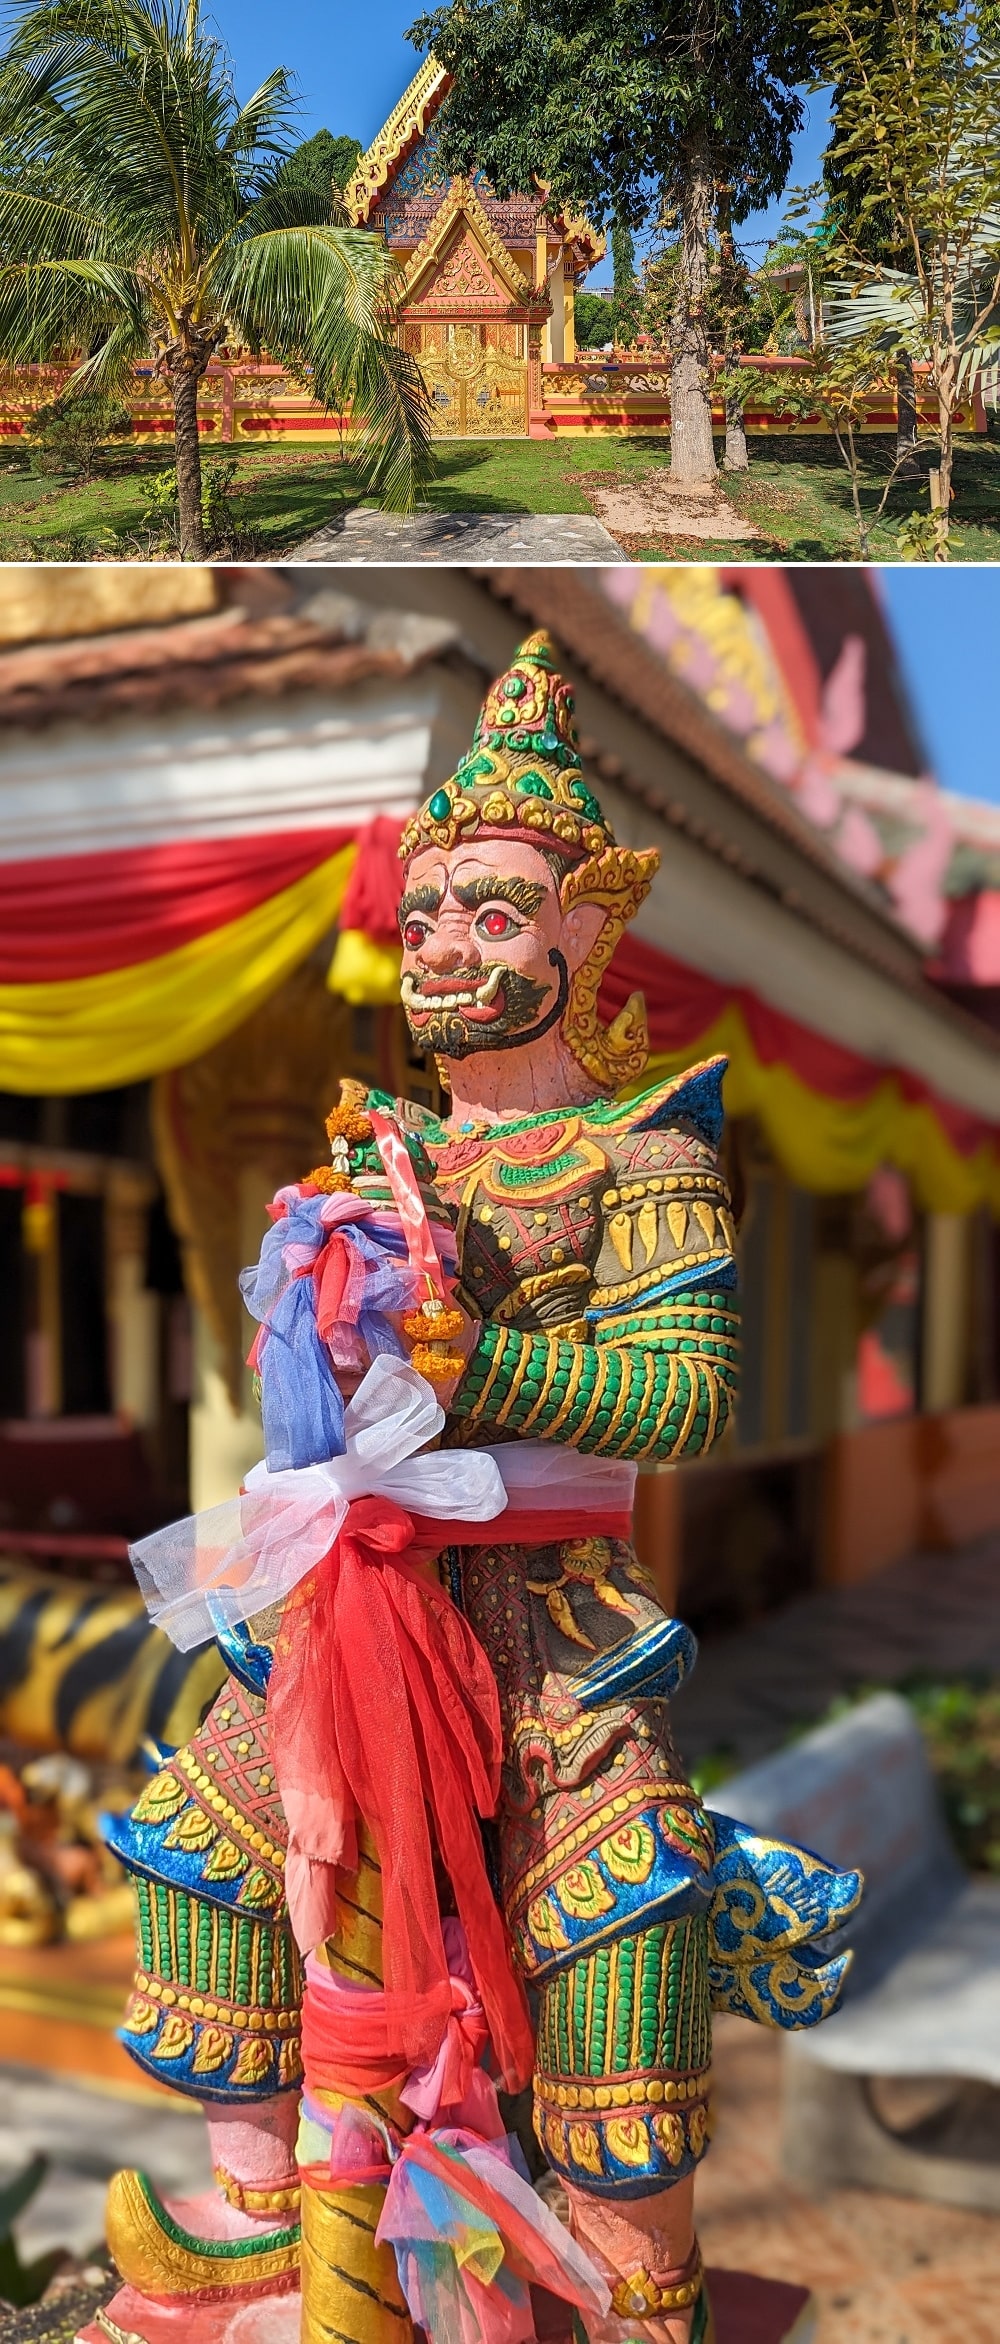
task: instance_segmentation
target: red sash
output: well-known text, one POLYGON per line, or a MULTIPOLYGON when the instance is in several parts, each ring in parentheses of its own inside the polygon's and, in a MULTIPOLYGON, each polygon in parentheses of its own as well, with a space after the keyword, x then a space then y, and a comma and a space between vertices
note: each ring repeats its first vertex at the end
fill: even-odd
POLYGON ((445 1545, 538 1544, 576 1536, 628 1537, 630 1517, 543 1509, 507 1511, 490 1523, 445 1522, 410 1514, 387 1500, 368 1498, 353 1503, 339 1538, 321 1565, 295 1588, 285 1604, 267 1696, 271 1751, 289 1828, 289 1901, 294 1923, 296 1866, 319 1878, 319 1904, 327 1919, 311 1941, 334 1930, 336 1872, 357 1869, 356 1818, 362 1817, 375 1838, 382 1870, 384 2002, 368 2057, 400 2073, 433 2060, 448 2024, 452 2000, 434 1873, 435 1849, 447 1872, 503 2082, 512 2091, 527 2083, 533 2063, 533 2038, 526 2000, 486 1870, 477 1818, 493 1815, 498 1801, 502 1742, 497 1688, 489 1662, 465 1618, 422 1566, 445 1545))

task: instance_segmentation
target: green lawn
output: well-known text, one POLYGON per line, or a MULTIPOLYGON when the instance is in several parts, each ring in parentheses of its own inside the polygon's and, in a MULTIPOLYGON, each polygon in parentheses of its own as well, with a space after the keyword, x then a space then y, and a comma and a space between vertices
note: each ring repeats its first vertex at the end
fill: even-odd
MULTIPOLYGON (((749 542, 715 541, 657 534, 623 541, 631 559, 824 561, 857 558, 849 481, 829 439, 774 438, 752 442, 750 471, 724 482, 729 501, 762 532, 749 542)), ((584 513, 593 509, 590 490, 653 481, 670 459, 667 440, 608 440, 549 443, 523 441, 437 443, 435 475, 425 499, 436 510, 458 513, 584 513)), ((167 450, 109 449, 98 477, 88 484, 31 475, 17 456, 0 469, 0 560, 148 559, 166 551, 143 524, 152 478, 170 465, 167 450)), ((243 533, 234 550, 244 558, 278 558, 362 495, 352 468, 327 451, 248 449, 240 453, 235 507, 243 533)), ((963 441, 957 456, 953 557, 966 561, 1000 560, 1000 438, 963 441)), ((909 513, 927 510, 926 467, 930 457, 920 455, 917 476, 895 486, 886 515, 872 532, 873 559, 897 559, 895 531, 909 513)), ((873 509, 892 458, 891 442, 873 438, 864 443, 864 504, 873 509)))

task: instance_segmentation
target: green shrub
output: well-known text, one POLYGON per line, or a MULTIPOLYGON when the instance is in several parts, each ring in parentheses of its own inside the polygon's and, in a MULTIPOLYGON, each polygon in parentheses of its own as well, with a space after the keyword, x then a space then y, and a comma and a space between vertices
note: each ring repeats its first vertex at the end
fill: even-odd
POLYGON ((38 409, 23 425, 23 436, 30 444, 31 468, 39 473, 64 474, 90 479, 98 452, 107 442, 130 437, 133 427, 128 407, 98 391, 72 394, 68 393, 38 409))

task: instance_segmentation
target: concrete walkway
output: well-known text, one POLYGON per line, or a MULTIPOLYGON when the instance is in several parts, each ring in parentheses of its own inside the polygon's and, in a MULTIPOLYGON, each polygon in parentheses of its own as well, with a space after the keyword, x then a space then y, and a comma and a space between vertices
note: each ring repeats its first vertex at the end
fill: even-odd
POLYGON ((356 507, 344 512, 283 557, 284 561, 338 564, 422 563, 545 564, 612 564, 625 561, 626 555, 601 521, 589 514, 517 515, 426 512, 408 516, 385 514, 373 508, 356 507))
POLYGON ((827 1589, 806 1596, 750 1629, 703 1643, 695 1670, 670 1706, 680 1753, 688 1765, 724 1749, 742 1766, 780 1746, 792 1730, 818 1720, 837 1696, 864 1684, 893 1685, 918 1672, 937 1678, 1000 1671, 1000 1537, 995 1534, 950 1555, 918 1553, 854 1589, 827 1589))

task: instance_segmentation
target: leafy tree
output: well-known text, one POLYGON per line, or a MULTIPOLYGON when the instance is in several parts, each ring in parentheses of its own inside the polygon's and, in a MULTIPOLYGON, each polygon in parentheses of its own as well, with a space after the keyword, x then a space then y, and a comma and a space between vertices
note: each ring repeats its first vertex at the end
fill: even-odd
MULTIPOLYGON (((758 348, 766 330, 762 310, 748 266, 738 247, 728 219, 724 188, 718 192, 718 228, 710 243, 705 277, 704 322, 711 349, 722 354, 722 370, 715 387, 723 392, 726 420, 724 465, 727 471, 744 470, 749 466, 744 420, 743 377, 739 362, 745 350, 758 348)), ((641 325, 659 346, 668 345, 676 302, 680 254, 676 237, 664 239, 645 265, 641 325)))
POLYGON ((745 428, 745 401, 740 361, 753 331, 755 308, 750 269, 735 240, 727 189, 721 191, 719 205, 718 253, 714 305, 718 321, 718 339, 723 353, 726 432, 724 462, 726 471, 747 471, 749 460, 745 428))
POLYGON ((883 349, 927 361, 937 398, 940 465, 937 480, 936 550, 945 552, 951 503, 956 409, 978 373, 1000 360, 1000 51, 996 11, 977 6, 976 0, 939 0, 931 17, 923 0, 883 0, 879 7, 854 0, 823 0, 809 13, 820 69, 840 92, 832 162, 852 198, 837 217, 829 255, 834 297, 826 303, 826 333, 833 344, 878 336, 883 349), (900 265, 890 267, 882 256, 887 247, 899 255, 900 265))
MULTIPOLYGON (((850 106, 850 83, 833 89, 831 111, 832 136, 823 160, 823 182, 830 200, 830 215, 872 259, 890 268, 905 269, 908 257, 907 248, 899 244, 897 224, 888 206, 881 202, 864 209, 862 185, 848 168, 848 157, 841 145, 840 134, 845 105, 850 106)), ((897 457, 917 446, 917 411, 912 359, 908 350, 901 348, 895 352, 897 419, 897 457)), ((883 11, 871 28, 872 48, 884 55, 893 35, 891 12, 883 11)), ((938 13, 938 0, 919 0, 919 13, 932 34, 938 13)))
POLYGON ((801 0, 731 0, 724 10, 708 0, 576 0, 452 0, 420 18, 407 36, 420 48, 430 47, 455 78, 441 114, 445 161, 450 169, 482 168, 502 194, 544 180, 559 202, 585 209, 600 224, 676 226, 679 257, 671 330, 671 472, 684 481, 714 477, 706 306, 709 241, 719 183, 730 188, 733 225, 785 185, 802 108, 796 89, 811 68, 811 45, 799 15, 801 0))
POLYGON ((329 201, 332 187, 344 192, 353 177, 358 157, 363 152, 360 141, 347 136, 335 136, 325 127, 297 146, 280 165, 277 178, 282 185, 314 190, 319 200, 329 201))
POLYGON ((227 54, 203 29, 194 0, 44 0, 21 8, 0 77, 0 357, 10 364, 82 351, 70 386, 120 395, 130 383, 136 362, 152 355, 173 397, 181 547, 185 558, 205 557, 197 410, 198 387, 213 356, 226 342, 310 370, 314 392, 327 407, 350 400, 358 428, 356 458, 385 504, 406 509, 430 459, 426 393, 413 363, 396 345, 390 309, 391 259, 378 238, 331 221, 331 201, 279 178, 294 111, 288 75, 278 68, 244 106, 237 103, 227 54))
POLYGON ((597 294, 584 291, 575 294, 574 310, 576 343, 579 348, 601 348, 613 339, 612 305, 597 294))
MULTIPOLYGON (((762 370, 746 369, 741 390, 744 400, 805 420, 817 415, 830 433, 849 478, 859 560, 871 559, 871 529, 883 516, 891 491, 907 458, 898 454, 873 511, 867 513, 862 502, 862 455, 860 439, 871 399, 891 387, 892 364, 880 336, 862 338, 837 349, 820 340, 805 353, 801 367, 779 382, 762 370)), ((909 559, 909 539, 899 549, 909 559)))

